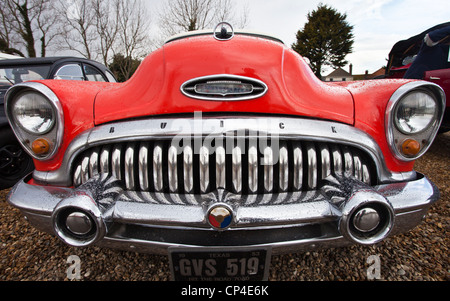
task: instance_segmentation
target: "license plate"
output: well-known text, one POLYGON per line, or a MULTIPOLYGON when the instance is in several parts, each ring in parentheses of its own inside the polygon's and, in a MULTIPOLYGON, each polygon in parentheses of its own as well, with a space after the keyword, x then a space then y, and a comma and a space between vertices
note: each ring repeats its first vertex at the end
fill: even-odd
POLYGON ((238 250, 210 248, 181 248, 175 247, 169 249, 169 260, 173 280, 180 281, 252 281, 267 280, 269 271, 270 261, 270 249, 258 248, 239 248, 238 250))

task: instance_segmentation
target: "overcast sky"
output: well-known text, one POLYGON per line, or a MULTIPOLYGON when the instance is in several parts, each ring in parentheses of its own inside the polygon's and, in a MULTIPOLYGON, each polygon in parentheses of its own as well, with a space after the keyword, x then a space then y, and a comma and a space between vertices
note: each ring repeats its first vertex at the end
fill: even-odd
MULTIPOLYGON (((419 0, 275 0, 234 0, 239 8, 245 3, 247 3, 249 14, 249 29, 270 33, 280 38, 289 46, 295 41, 296 32, 303 27, 307 20, 307 13, 317 8, 320 3, 326 4, 336 9, 341 13, 347 14, 347 21, 354 26, 354 32, 355 40, 353 53, 347 56, 347 60, 353 64, 353 74, 364 73, 367 69, 371 74, 386 64, 386 59, 392 46, 399 40, 408 38, 425 30, 437 24, 450 21, 450 0, 433 0, 429 1, 419 0)), ((150 6, 150 12, 153 5, 166 0, 145 0, 150 6)))

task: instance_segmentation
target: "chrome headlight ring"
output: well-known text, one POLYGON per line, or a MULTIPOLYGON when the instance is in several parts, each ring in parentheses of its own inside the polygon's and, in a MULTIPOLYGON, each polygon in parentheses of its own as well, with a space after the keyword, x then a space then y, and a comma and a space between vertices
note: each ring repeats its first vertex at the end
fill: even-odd
POLYGON ((29 155, 38 160, 48 160, 53 158, 62 142, 64 129, 64 118, 62 106, 58 98, 51 89, 41 83, 35 82, 28 82, 15 85, 8 90, 5 96, 5 111, 9 122, 18 140, 29 155), (34 130, 18 120, 14 110, 14 106, 16 101, 25 96, 34 96, 45 106, 46 119, 51 113, 51 119, 48 124, 43 125, 43 130, 34 130), (48 141, 50 149, 44 154, 37 154, 33 152, 32 147, 33 142, 40 138, 48 141))
POLYGON ((446 99, 445 94, 441 87, 433 83, 422 81, 413 81, 403 85, 394 92, 389 101, 386 109, 385 124, 387 139, 390 149, 396 158, 402 161, 412 161, 417 159, 425 153, 431 145, 439 129, 444 113, 446 99), (410 143, 412 140, 418 147, 417 153, 413 154, 407 154, 404 150, 406 143, 410 143))

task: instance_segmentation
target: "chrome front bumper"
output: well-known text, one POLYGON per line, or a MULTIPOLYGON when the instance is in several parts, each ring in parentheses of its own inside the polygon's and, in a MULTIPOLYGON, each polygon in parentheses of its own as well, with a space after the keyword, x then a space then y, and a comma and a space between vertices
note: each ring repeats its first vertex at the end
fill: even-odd
POLYGON ((174 246, 197 247, 231 247, 236 248, 253 246, 270 247, 273 254, 299 251, 325 247, 335 247, 358 243, 371 244, 379 242, 389 236, 408 231, 420 223, 429 208, 439 197, 439 192, 435 185, 421 174, 417 174, 415 180, 371 187, 352 178, 340 178, 330 177, 325 179, 318 190, 310 191, 247 196, 234 194, 221 190, 204 195, 184 195, 125 191, 113 177, 100 176, 75 189, 32 185, 21 180, 11 191, 8 197, 9 203, 21 210, 31 224, 42 231, 56 234, 67 244, 75 246, 95 245, 134 251, 167 254, 168 248, 174 246), (93 231, 85 235, 72 235, 64 227, 68 213, 79 210, 89 216, 93 231), (366 207, 372 207, 378 210, 380 221, 376 229, 363 233, 354 228, 355 213, 366 207), (232 211, 232 221, 229 228, 222 230, 214 229, 208 222, 208 213, 211 206, 224 205, 232 211))

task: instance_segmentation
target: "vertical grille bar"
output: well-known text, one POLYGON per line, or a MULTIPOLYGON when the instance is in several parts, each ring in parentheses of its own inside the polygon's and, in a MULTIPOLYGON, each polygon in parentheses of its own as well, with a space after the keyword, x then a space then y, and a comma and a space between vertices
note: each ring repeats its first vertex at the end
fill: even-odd
POLYGON ((98 156, 99 158, 98 150, 94 150, 91 154, 90 158, 89 159, 89 173, 91 177, 98 175, 98 156))
POLYGON ((100 157, 100 172, 103 173, 109 174, 110 162, 110 158, 109 160, 110 154, 110 147, 108 146, 104 146, 102 149, 100 157))
POLYGON ((333 145, 332 148, 333 165, 335 174, 336 174, 341 176, 343 172, 343 164, 342 155, 340 150, 337 146, 333 145))
POLYGON ((241 193, 242 189, 242 152, 240 147, 238 146, 237 146, 233 148, 232 155, 232 178, 233 188, 235 193, 241 193))
POLYGON ((202 193, 206 193, 208 191, 209 187, 209 176, 210 178, 209 171, 209 151, 207 147, 203 146, 200 149, 199 156, 199 160, 200 168, 199 166, 200 172, 200 189, 202 193))
POLYGON ((320 144, 321 162, 321 175, 322 179, 324 179, 330 175, 331 175, 331 163, 330 154, 328 148, 326 144, 320 144))
POLYGON ((284 146, 280 148, 279 153, 279 187, 281 191, 287 191, 288 187, 289 179, 289 173, 288 168, 289 170, 288 161, 288 152, 287 148, 284 146))
POLYGON ((169 188, 171 192, 176 192, 178 188, 178 181, 177 160, 177 148, 174 146, 170 146, 168 150, 168 174, 169 188))
POLYGON ((343 152, 344 162, 344 171, 345 175, 349 176, 353 175, 353 158, 348 148, 345 148, 343 152))
POLYGON ((162 148, 159 144, 154 147, 153 160, 153 178, 155 190, 158 192, 161 192, 163 188, 163 174, 162 167, 163 169, 162 162, 162 148))
POLYGON ((273 151, 271 147, 266 147, 264 150, 264 187, 266 192, 272 192, 273 188, 273 151))
POLYGON ((307 154, 308 160, 307 164, 308 164, 307 168, 308 172, 308 187, 311 189, 315 189, 317 186, 317 158, 316 151, 315 147, 313 143, 308 143, 307 146, 307 154))
POLYGON ((118 145, 114 147, 112 154, 111 163, 112 175, 119 180, 122 180, 121 171, 121 149, 120 145, 118 145))
POLYGON ((254 145, 249 148, 248 155, 248 168, 249 186, 249 190, 253 193, 257 192, 258 186, 258 154, 257 149, 254 145))
POLYGON ((191 147, 187 145, 184 149, 183 154, 183 165, 184 185, 184 189, 186 193, 190 193, 193 192, 193 186, 194 188, 193 179, 193 152, 191 147))
POLYGON ((362 164, 360 158, 356 155, 354 155, 353 157, 354 163, 354 175, 356 179, 361 180, 362 180, 363 176, 362 175, 362 164))
POLYGON ((132 145, 128 145, 125 152, 125 165, 124 163, 125 171, 125 185, 126 189, 130 190, 134 190, 135 188, 135 180, 134 173, 135 169, 134 164, 134 146, 132 145))
POLYGON ((149 189, 148 168, 148 152, 149 146, 148 148, 148 143, 145 143, 140 146, 139 155, 139 160, 138 164, 139 172, 139 181, 140 189, 143 191, 148 191, 149 189))
POLYGON ((82 162, 81 165, 81 182, 84 183, 88 181, 89 177, 89 157, 85 157, 82 162))
POLYGON ((367 184, 370 185, 370 181, 371 182, 369 170, 366 164, 363 164, 362 169, 362 181, 367 184))
POLYGON ((220 146, 216 148, 216 187, 219 188, 226 188, 226 176, 225 172, 226 172, 225 160, 226 156, 225 153, 225 149, 221 146, 220 146))
POLYGON ((82 164, 78 165, 77 166, 75 169, 73 179, 74 185, 75 187, 80 185, 82 184, 81 175, 81 165, 82 164))
POLYGON ((294 144, 293 157, 293 162, 294 166, 293 175, 293 180, 294 188, 299 191, 302 187, 303 183, 303 155, 301 146, 298 142, 294 144))

